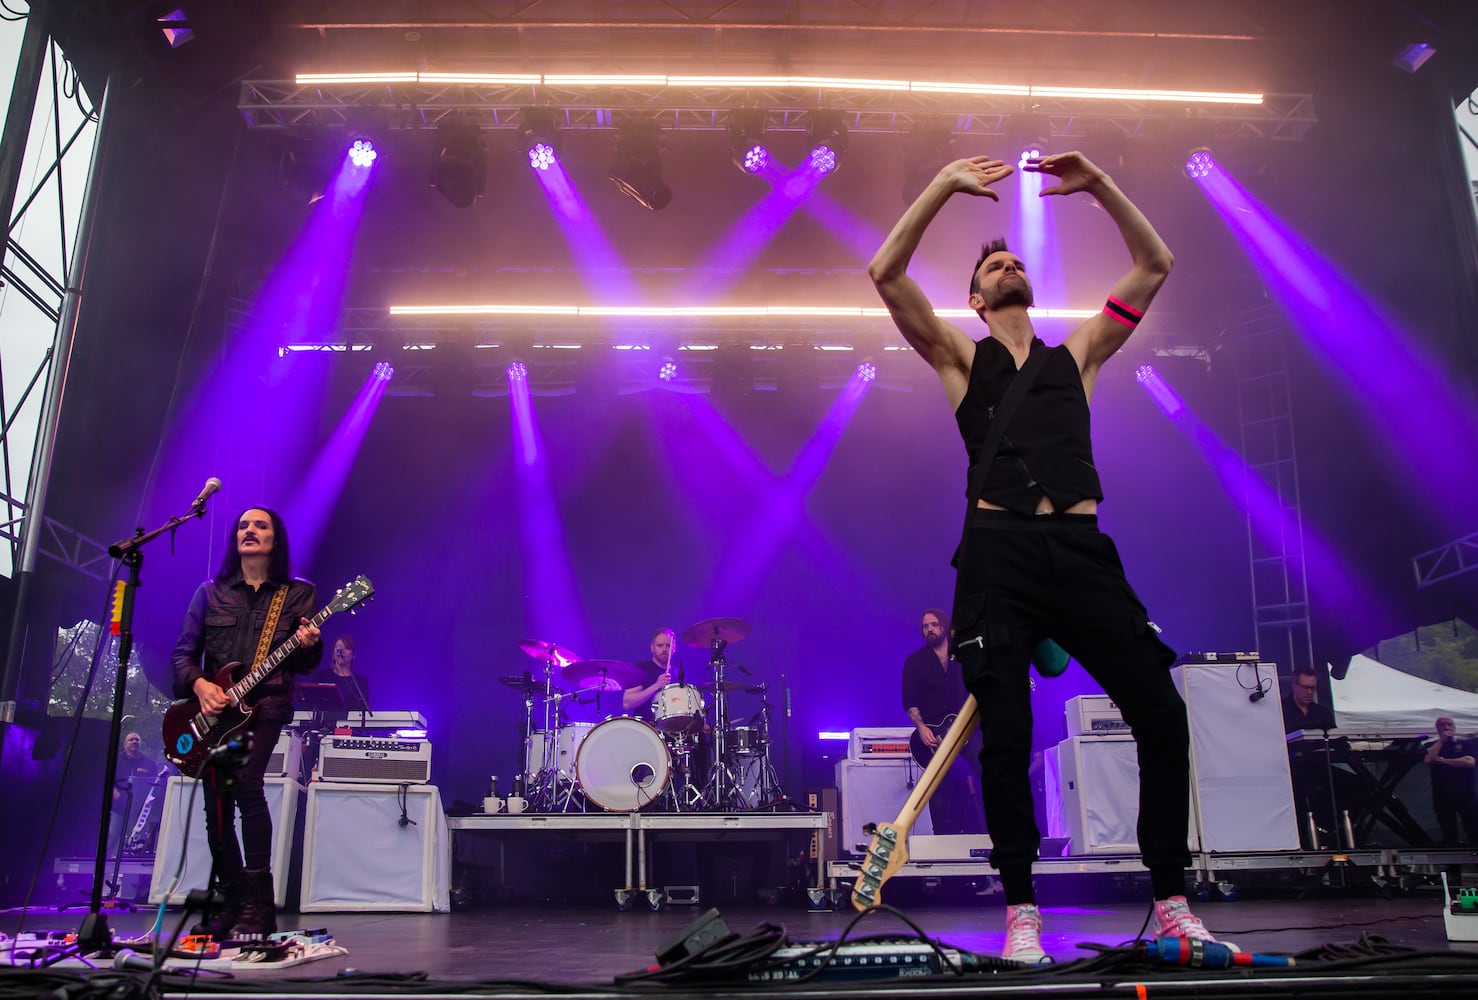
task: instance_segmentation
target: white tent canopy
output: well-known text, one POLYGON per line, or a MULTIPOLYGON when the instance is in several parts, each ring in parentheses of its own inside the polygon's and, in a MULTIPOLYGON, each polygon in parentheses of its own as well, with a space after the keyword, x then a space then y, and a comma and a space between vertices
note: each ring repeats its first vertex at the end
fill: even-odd
POLYGON ((1354 655, 1345 678, 1332 681, 1335 716, 1339 730, 1377 732, 1397 730, 1426 730, 1435 736, 1434 719, 1443 715, 1452 717, 1460 734, 1478 734, 1478 694, 1450 687, 1408 674, 1363 655, 1354 655))

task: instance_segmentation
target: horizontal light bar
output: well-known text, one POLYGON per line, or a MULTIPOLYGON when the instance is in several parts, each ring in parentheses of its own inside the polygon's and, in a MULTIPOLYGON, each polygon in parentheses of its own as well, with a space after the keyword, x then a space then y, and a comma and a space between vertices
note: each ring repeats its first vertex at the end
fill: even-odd
POLYGON ((850 732, 844 731, 821 731, 817 733, 818 740, 826 740, 841 741, 850 740, 850 732))
MULTIPOLYGON (((549 315, 656 319, 661 318, 752 318, 791 317, 880 319, 888 316, 887 309, 880 307, 739 306, 731 307, 582 306, 519 304, 470 304, 460 305, 390 306, 389 314, 393 316, 549 315)), ((1034 317, 1046 319, 1088 318, 1102 310, 1080 309, 1033 308, 1029 310, 1034 317)), ((936 309, 934 313, 942 318, 969 318, 977 316, 974 310, 967 309, 936 309)))
POLYGON ((373 345, 366 343, 325 343, 313 344, 298 343, 282 345, 279 349, 279 357, 284 356, 288 353, 309 352, 360 352, 373 350, 373 345))
POLYGON ((418 83, 437 84, 482 84, 571 87, 638 86, 732 89, 787 88, 1024 96, 1083 99, 1260 105, 1264 102, 1262 93, 1046 86, 857 78, 766 76, 697 76, 654 74, 605 75, 597 74, 507 74, 390 72, 386 73, 298 74, 294 81, 300 85, 418 83))

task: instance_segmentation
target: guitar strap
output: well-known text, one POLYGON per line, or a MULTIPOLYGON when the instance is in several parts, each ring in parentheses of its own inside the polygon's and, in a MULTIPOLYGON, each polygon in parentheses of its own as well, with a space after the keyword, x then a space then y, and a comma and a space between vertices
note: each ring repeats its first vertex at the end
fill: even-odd
POLYGON ((284 584, 277 589, 272 598, 253 658, 252 667, 254 669, 265 661, 270 652, 272 640, 291 584, 284 584))

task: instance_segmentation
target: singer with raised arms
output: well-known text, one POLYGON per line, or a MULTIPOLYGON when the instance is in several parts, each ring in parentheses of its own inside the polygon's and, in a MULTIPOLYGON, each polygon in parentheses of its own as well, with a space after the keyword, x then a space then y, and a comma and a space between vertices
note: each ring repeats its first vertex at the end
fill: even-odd
POLYGON ((257 686, 247 698, 253 710, 247 746, 236 751, 225 745, 201 772, 207 835, 212 858, 212 884, 224 894, 227 904, 191 933, 209 933, 218 940, 249 934, 276 932, 271 856, 272 826, 264 791, 265 769, 284 724, 292 720, 293 675, 315 669, 322 657, 319 630, 309 621, 317 600, 314 584, 291 576, 287 529, 277 512, 258 506, 244 511, 229 528, 223 560, 214 578, 199 585, 192 598, 173 655, 174 691, 177 698, 195 698, 203 714, 213 717, 231 706, 229 695, 211 678, 232 662, 249 667, 292 636, 298 645, 272 676, 257 686), (236 838, 235 812, 241 815, 241 839, 236 838))
POLYGON ((985 245, 970 274, 968 303, 989 329, 980 341, 940 318, 907 268, 933 217, 958 193, 999 201, 992 187, 1014 173, 1006 162, 982 154, 946 164, 895 225, 869 266, 869 274, 901 334, 938 375, 970 457, 965 527, 956 558, 953 647, 979 711, 983 804, 993 843, 991 863, 1000 873, 1007 904, 1006 958, 1029 964, 1045 960, 1031 874, 1040 844, 1029 780, 1032 728, 1029 665, 1035 646, 1050 637, 1076 658, 1119 707, 1137 742, 1140 773, 1139 845, 1152 882, 1157 935, 1214 941, 1184 898, 1189 806, 1189 734, 1185 708, 1168 672, 1176 656, 1158 637, 1126 577, 1114 542, 1098 528, 1096 509, 1104 497, 1092 455, 1089 408, 1099 371, 1133 332, 1172 268, 1172 253, 1153 227, 1108 175, 1077 151, 1025 160, 1024 169, 1057 178, 1042 197, 1084 193, 1094 198, 1120 231, 1131 265, 1112 287, 1102 311, 1081 323, 1060 346, 1050 347, 1035 335, 1029 310, 1034 304, 1028 265, 999 238, 985 245))

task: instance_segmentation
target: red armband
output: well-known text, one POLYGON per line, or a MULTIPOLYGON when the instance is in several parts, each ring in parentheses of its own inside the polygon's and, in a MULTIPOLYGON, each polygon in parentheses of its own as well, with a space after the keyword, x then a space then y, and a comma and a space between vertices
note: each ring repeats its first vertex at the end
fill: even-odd
POLYGON ((1131 329, 1135 328, 1143 318, 1143 311, 1136 309, 1113 296, 1109 296, 1103 309, 1104 314, 1131 329))

